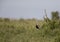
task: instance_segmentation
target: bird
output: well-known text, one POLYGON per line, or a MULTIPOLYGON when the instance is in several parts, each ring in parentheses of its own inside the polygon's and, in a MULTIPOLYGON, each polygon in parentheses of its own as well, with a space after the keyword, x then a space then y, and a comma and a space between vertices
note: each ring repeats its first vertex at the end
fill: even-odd
POLYGON ((36 25, 36 29, 39 29, 39 27, 37 23, 36 25))

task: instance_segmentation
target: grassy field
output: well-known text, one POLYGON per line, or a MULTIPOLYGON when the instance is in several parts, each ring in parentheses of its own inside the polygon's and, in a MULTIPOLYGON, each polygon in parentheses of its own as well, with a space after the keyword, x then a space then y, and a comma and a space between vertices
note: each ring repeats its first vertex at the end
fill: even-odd
MULTIPOLYGON (((18 20, 8 20, 4 19, 6 20, 0 20, 0 42, 60 42, 60 26, 59 28, 57 24, 55 29, 54 27, 53 31, 49 26, 51 24, 47 25, 46 26, 44 23, 46 22, 40 20, 38 21, 39 27, 41 27, 38 31, 35 26, 36 24, 36 20, 22 20, 24 19, 18 20), (42 27, 43 23, 44 25, 44 27, 43 25, 42 27)), ((56 23, 55 22, 55 24, 56 24, 56 23)))

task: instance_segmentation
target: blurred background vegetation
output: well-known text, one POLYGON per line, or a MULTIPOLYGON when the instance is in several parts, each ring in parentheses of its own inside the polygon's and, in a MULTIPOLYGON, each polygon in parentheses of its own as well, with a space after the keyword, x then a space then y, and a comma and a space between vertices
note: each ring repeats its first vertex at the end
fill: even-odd
POLYGON ((17 19, 1 18, 0 16, 0 42, 60 42, 60 19, 59 12, 58 11, 55 11, 51 12, 51 19, 47 18, 49 17, 45 18, 43 19, 45 20, 39 20, 32 18, 34 19, 24 19, 22 18, 17 20, 17 19), (37 26, 35 25, 38 23, 40 29, 38 31, 35 26, 37 26), (37 23, 35 22, 37 21, 37 23))

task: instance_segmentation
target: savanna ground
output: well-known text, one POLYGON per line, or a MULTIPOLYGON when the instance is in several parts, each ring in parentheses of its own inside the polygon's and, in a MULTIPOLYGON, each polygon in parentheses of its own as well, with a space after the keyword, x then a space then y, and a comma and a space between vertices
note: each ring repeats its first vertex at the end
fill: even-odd
POLYGON ((60 25, 59 27, 60 23, 59 25, 60 22, 58 20, 57 23, 55 21, 54 27, 53 24, 54 22, 53 21, 46 23, 44 22, 46 21, 41 20, 37 20, 40 28, 38 31, 35 26, 36 26, 36 20, 32 19, 28 19, 24 20, 25 19, 16 20, 4 19, 0 19, 0 42, 60 42, 60 25), (50 29, 50 27, 51 27, 51 28, 50 29))

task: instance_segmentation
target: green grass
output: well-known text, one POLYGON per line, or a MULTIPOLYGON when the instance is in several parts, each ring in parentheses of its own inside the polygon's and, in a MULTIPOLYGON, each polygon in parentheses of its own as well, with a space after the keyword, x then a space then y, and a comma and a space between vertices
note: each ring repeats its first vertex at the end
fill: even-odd
MULTIPOLYGON (((12 21, 7 21, 9 22, 3 21, 1 19, 0 24, 0 42, 60 42, 60 28, 56 28, 53 30, 50 29, 49 26, 46 25, 42 26, 44 27, 38 30, 36 29, 35 24, 36 26, 36 21, 34 20, 21 20, 17 21, 19 20, 15 21, 14 20, 12 21)), ((38 21, 39 26, 41 27, 44 23, 43 21, 38 21)))

